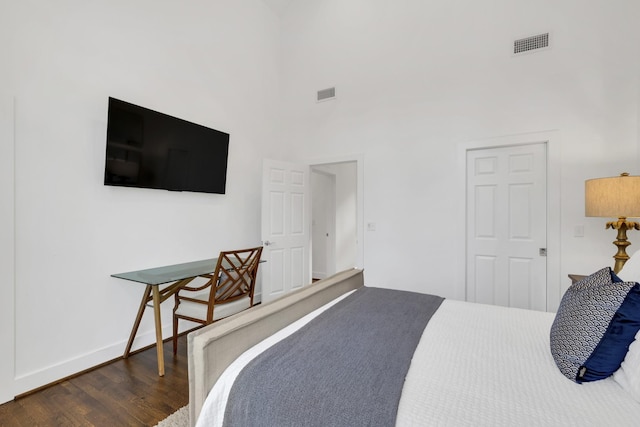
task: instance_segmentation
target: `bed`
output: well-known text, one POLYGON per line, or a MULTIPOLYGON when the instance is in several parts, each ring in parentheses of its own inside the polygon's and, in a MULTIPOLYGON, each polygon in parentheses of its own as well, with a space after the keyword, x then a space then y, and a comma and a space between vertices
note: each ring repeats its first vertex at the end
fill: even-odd
MULTIPOLYGON (((533 425, 597 425, 640 426, 640 349, 634 340, 640 324, 640 288, 619 279, 607 269, 600 270, 575 291, 578 296, 594 298, 592 284, 607 277, 606 289, 628 289, 621 302, 602 308, 613 312, 611 323, 622 320, 627 344, 613 374, 606 374, 592 368, 594 356, 610 332, 608 328, 585 360, 562 359, 564 350, 583 343, 567 342, 577 333, 563 324, 564 306, 582 311, 587 304, 581 300, 571 300, 568 290, 558 314, 486 305, 365 287, 363 271, 355 269, 339 273, 268 304, 264 304, 191 333, 188 337, 189 367, 189 405, 190 425, 324 425, 386 425, 411 426, 452 425, 494 426, 533 425), (316 323, 320 330, 347 330, 352 323, 359 336, 370 335, 374 348, 363 350, 358 337, 355 353, 340 356, 340 361, 351 361, 345 369, 358 373, 346 380, 334 359, 330 368, 337 377, 332 380, 313 372, 301 377, 300 383, 311 385, 308 391, 300 391, 296 376, 272 370, 290 366, 297 372, 318 354, 321 362, 339 351, 321 344, 315 349, 311 344, 319 341, 313 333, 316 323), (393 342, 393 333, 380 331, 389 320, 381 316, 378 324, 362 326, 357 318, 345 317, 340 327, 329 327, 322 323, 343 316, 344 308, 382 304, 432 306, 429 316, 401 308, 393 317, 401 318, 401 324, 393 326, 401 338, 393 342), (373 375, 363 367, 370 364, 359 359, 361 353, 382 355, 369 367, 377 373, 373 375), (413 333, 413 328, 422 328, 412 348, 400 349, 413 333), (398 396, 382 386, 396 382, 398 396), (406 373, 398 374, 394 364, 406 365, 406 373), (302 362, 293 362, 295 353, 305 354, 302 362), (578 369, 583 376, 561 370, 578 369), (303 344, 301 349, 292 346, 297 339, 303 344), (354 389, 336 390, 346 383, 354 389), (589 375, 604 376, 593 380, 589 375)), ((381 305, 359 315, 361 319, 386 310, 381 305)), ((350 347, 342 342, 338 348, 350 347)))

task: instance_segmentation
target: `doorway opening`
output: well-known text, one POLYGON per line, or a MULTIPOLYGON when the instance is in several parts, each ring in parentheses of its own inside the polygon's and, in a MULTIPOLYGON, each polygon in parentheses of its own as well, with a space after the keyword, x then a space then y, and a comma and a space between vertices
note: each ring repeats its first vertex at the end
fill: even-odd
POLYGON ((312 164, 310 177, 311 185, 311 206, 312 215, 311 219, 312 237, 312 280, 322 279, 343 270, 362 266, 362 203, 361 181, 359 177, 361 170, 357 160, 348 160, 344 161, 312 164))

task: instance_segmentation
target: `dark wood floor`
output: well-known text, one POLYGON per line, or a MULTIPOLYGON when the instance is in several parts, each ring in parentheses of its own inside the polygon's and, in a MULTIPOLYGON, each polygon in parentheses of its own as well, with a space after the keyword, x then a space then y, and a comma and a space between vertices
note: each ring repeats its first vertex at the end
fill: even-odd
POLYGON ((188 403, 188 376, 186 342, 186 336, 181 336, 179 340, 178 355, 174 358, 170 341, 164 344, 165 362, 165 377, 159 377, 157 373, 156 349, 153 347, 133 355, 126 359, 122 359, 7 403, 0 405, 0 426, 56 426, 153 426, 180 408, 188 403))

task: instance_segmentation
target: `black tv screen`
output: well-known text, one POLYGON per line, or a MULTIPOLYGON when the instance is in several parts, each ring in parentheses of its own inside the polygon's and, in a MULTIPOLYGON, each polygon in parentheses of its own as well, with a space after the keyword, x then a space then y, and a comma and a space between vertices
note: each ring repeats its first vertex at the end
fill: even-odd
POLYGON ((109 97, 104 185, 106 185, 225 194, 229 138, 229 134, 109 97))

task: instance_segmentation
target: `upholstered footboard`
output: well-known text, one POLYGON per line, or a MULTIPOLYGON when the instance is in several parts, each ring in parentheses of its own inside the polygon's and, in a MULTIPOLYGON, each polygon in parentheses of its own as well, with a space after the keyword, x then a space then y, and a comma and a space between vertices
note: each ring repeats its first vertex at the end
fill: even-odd
POLYGON ((354 269, 341 272, 296 291, 270 303, 260 305, 188 334, 189 406, 190 425, 194 426, 207 395, 226 367, 245 351, 289 324, 345 293, 363 286, 364 282, 362 270, 354 269))

